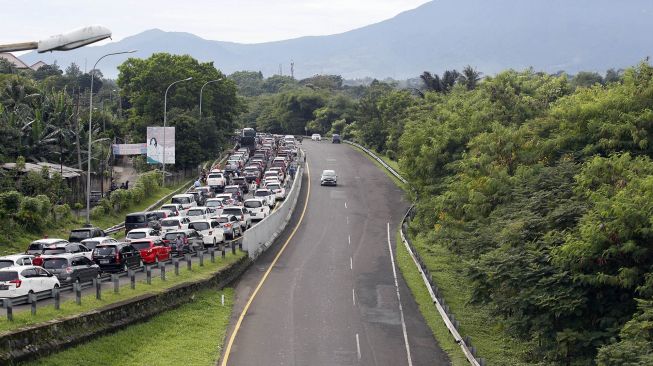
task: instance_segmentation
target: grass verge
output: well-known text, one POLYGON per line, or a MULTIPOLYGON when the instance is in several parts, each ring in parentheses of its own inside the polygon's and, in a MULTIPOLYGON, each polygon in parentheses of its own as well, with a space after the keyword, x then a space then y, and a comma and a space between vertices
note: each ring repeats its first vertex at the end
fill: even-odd
MULTIPOLYGON (((353 145, 348 145, 359 152, 366 157, 373 163, 382 171, 400 188, 405 192, 409 192, 410 191, 408 186, 400 181, 399 179, 392 174, 382 165, 363 150, 353 145)), ((390 164, 389 165, 399 173, 398 166, 397 162, 393 162, 394 166, 390 164)), ((381 157, 387 164, 389 159, 386 157, 381 157)))
MULTIPOLYGON (((465 270, 466 264, 457 256, 438 244, 428 243, 422 238, 415 238, 413 242, 414 247, 420 254, 430 271, 447 304, 460 323, 460 333, 464 336, 471 336, 473 345, 477 348, 479 356, 485 359, 489 365, 504 365, 519 366, 529 364, 522 361, 528 348, 526 343, 510 337, 505 331, 499 319, 493 316, 485 306, 470 304, 472 289, 469 283, 460 279, 465 278, 465 270)), ((439 326, 431 326, 431 322, 427 320, 439 342, 443 342, 445 338, 452 339, 438 314, 438 320, 445 333, 441 337, 442 331, 439 326)), ((415 291, 411 285, 415 298, 426 296, 430 302, 430 296, 423 284, 415 291)), ((403 273, 410 273, 411 269, 417 272, 414 264, 409 256, 410 263, 406 263, 406 269, 400 264, 403 273)), ((426 308, 422 312, 427 319, 431 316, 426 308)), ((406 255, 409 255, 404 246, 398 244, 398 254, 400 245, 406 255)), ((452 360, 458 356, 450 353, 452 360)), ((431 305, 432 310, 437 313, 435 306, 431 305)), ((449 352, 443 344, 445 351, 449 352)))
POLYGON ((55 354, 23 365, 124 365, 214 365, 221 352, 232 310, 234 293, 233 289, 227 288, 222 291, 206 290, 199 293, 192 302, 154 317, 147 322, 134 325, 115 333, 55 354), (225 298, 225 304, 220 303, 222 294, 225 298))
POLYGON ((454 340, 444 323, 425 286, 420 273, 416 267, 408 251, 402 242, 399 232, 397 230, 396 241, 397 245, 396 252, 396 257, 398 266, 416 302, 421 313, 425 319, 440 347, 448 354, 453 366, 460 366, 469 365, 460 347, 454 340))
POLYGON ((135 289, 131 289, 129 284, 122 285, 118 294, 104 287, 101 300, 97 300, 94 293, 83 295, 81 305, 77 305, 74 299, 61 302, 60 310, 55 310, 54 306, 50 305, 37 308, 37 314, 33 316, 28 310, 14 312, 14 321, 10 322, 5 318, 0 321, 0 332, 10 331, 26 326, 82 313, 99 308, 117 302, 133 298, 145 294, 153 294, 162 292, 178 284, 194 282, 208 278, 220 270, 235 262, 247 254, 239 251, 233 256, 229 251, 223 261, 218 255, 215 263, 211 263, 209 258, 205 257, 204 266, 200 267, 198 263, 194 263, 191 271, 186 270, 185 262, 180 267, 180 276, 175 276, 173 267, 168 265, 166 275, 167 280, 163 281, 158 277, 153 276, 151 285, 147 285, 144 279, 136 283, 135 289))

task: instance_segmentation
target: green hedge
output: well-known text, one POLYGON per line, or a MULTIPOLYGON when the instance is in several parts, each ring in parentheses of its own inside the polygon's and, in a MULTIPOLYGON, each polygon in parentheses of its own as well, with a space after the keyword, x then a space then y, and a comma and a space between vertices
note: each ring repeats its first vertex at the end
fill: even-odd
POLYGON ((34 197, 26 196, 16 191, 8 191, 0 194, 0 215, 2 219, 0 226, 5 232, 9 231, 17 226, 23 228, 26 232, 38 233, 52 225, 70 220, 72 216, 70 207, 66 204, 62 205, 53 205, 50 200, 46 195, 38 195, 34 197))
POLYGON ((129 208, 133 205, 140 203, 156 194, 161 186, 162 177, 162 173, 158 171, 152 171, 141 174, 137 180, 129 190, 116 190, 112 192, 109 199, 103 198, 91 211, 91 217, 95 219, 99 218, 104 215, 117 213, 129 208))

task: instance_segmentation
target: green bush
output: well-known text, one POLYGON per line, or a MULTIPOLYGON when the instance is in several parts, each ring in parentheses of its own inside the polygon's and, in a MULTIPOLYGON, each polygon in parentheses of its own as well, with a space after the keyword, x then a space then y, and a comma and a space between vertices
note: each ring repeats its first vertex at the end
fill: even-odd
POLYGON ((21 207, 21 203, 23 199, 23 195, 16 191, 5 192, 0 194, 0 214, 3 216, 9 216, 18 212, 19 208, 21 207))
POLYGON ((54 214, 55 218, 55 220, 59 222, 63 222, 68 220, 70 219, 72 215, 72 211, 69 205, 68 204, 65 204, 61 205, 55 205, 52 210, 54 214))
POLYGON ((18 223, 23 226, 27 230, 33 232, 39 232, 48 224, 50 217, 49 213, 51 205, 47 197, 40 195, 36 197, 24 197, 21 203, 20 209, 15 217, 18 223))

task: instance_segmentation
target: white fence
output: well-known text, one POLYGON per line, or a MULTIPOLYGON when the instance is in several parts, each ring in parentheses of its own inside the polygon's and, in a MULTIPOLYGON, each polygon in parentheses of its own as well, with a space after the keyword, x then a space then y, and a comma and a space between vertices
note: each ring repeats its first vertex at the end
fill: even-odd
MULTIPOLYGON (((298 200, 301 189, 303 173, 304 170, 300 163, 291 187, 286 198, 274 212, 245 232, 243 236, 243 249, 247 251, 250 258, 254 259, 270 247, 274 241, 283 231, 289 222, 298 200)), ((302 159, 300 154, 298 161, 302 159)))

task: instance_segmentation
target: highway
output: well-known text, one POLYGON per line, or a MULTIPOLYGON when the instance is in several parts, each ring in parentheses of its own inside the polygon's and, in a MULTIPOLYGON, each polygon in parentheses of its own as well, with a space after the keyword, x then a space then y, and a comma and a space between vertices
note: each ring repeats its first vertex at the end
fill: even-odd
POLYGON ((302 147, 306 152, 311 184, 305 174, 302 195, 286 232, 271 249, 260 258, 237 283, 235 305, 221 361, 221 365, 450 365, 445 353, 439 348, 415 303, 394 261, 395 235, 399 223, 408 206, 401 190, 368 159, 347 145, 305 141, 302 147), (338 175, 338 187, 321 187, 319 180, 322 169, 334 169, 338 175))

